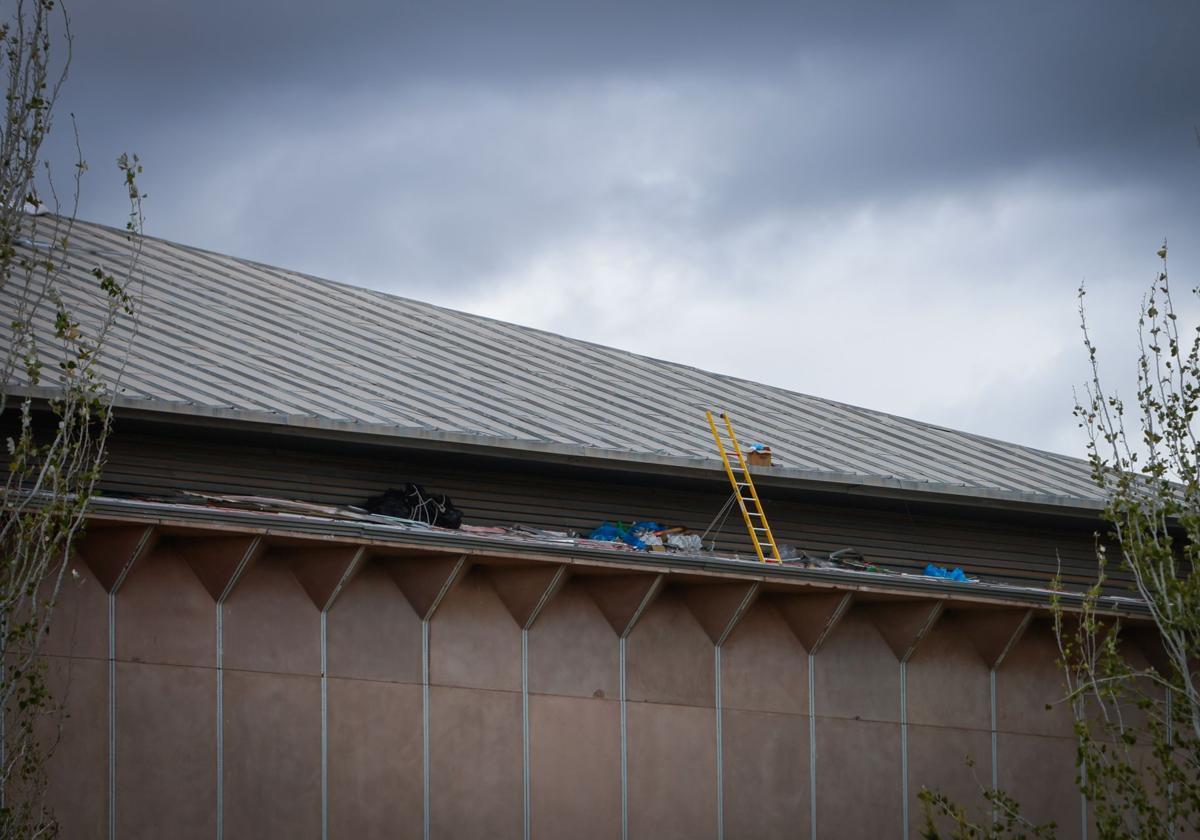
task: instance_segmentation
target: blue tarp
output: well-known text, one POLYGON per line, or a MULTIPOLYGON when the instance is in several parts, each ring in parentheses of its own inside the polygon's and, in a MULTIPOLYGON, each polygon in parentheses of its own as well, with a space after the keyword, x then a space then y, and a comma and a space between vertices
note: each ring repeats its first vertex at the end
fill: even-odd
POLYGON ((924 570, 924 575, 960 582, 968 582, 969 579, 961 569, 956 567, 952 571, 932 564, 928 564, 924 570))

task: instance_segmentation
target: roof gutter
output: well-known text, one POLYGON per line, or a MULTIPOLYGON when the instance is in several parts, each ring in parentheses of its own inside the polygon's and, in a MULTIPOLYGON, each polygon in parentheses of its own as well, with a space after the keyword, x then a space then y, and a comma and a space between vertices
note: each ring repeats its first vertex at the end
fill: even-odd
MULTIPOLYGON (((113 520, 189 528, 208 527, 286 537, 367 542, 375 545, 534 559, 554 559, 620 567, 644 567, 647 571, 708 574, 863 592, 922 597, 935 596, 955 601, 991 605, 1011 605, 1049 610, 1055 597, 1068 610, 1079 607, 1083 593, 1055 592, 1046 589, 989 583, 959 582, 921 576, 809 568, 785 564, 770 564, 721 556, 645 553, 536 540, 522 541, 444 530, 322 518, 308 515, 207 508, 193 505, 99 497, 90 502, 89 518, 103 520, 113 520)), ((1147 619, 1150 613, 1140 599, 1115 596, 1101 596, 1098 611, 1111 616, 1147 619)))

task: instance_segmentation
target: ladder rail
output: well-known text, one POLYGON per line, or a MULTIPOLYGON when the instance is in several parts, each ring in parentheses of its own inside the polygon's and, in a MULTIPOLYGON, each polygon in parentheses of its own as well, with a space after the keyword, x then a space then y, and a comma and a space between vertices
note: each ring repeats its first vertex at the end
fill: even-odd
MULTIPOLYGON (((771 548, 773 562, 781 562, 781 557, 769 525, 762 508, 761 502, 759 497, 739 442, 734 431, 731 420, 727 414, 721 413, 724 421, 746 483, 758 514, 760 515, 767 538, 771 548)), ((746 516, 747 527, 754 531, 748 515, 746 516)), ((760 549, 760 559, 765 559, 760 549)))
POLYGON ((706 417, 708 421, 728 478, 732 487, 745 524, 750 535, 760 562, 765 562, 766 560, 761 547, 753 531, 747 509, 740 488, 744 483, 738 481, 731 464, 730 459, 711 411, 706 411, 706 417))
POLYGON ((739 507, 742 511, 744 519, 746 513, 744 504, 739 491, 739 483, 733 471, 724 443, 719 434, 718 429, 711 411, 706 411, 706 416, 720 456, 722 460, 727 476, 734 489, 734 494, 737 498, 739 507))
POLYGON ((725 424, 732 447, 737 457, 737 469, 741 471, 744 481, 739 481, 715 420, 711 411, 706 411, 706 417, 728 478, 732 487, 748 533, 760 562, 781 562, 780 555, 759 499, 742 452, 728 416, 722 412, 721 417, 725 424), (760 519, 763 527, 756 527, 751 517, 760 519), (750 498, 743 497, 742 487, 750 490, 750 498), (768 540, 764 543, 758 533, 765 533, 768 540), (771 556, 764 555, 764 547, 769 547, 771 556), (747 508, 747 503, 753 501, 754 510, 747 508))

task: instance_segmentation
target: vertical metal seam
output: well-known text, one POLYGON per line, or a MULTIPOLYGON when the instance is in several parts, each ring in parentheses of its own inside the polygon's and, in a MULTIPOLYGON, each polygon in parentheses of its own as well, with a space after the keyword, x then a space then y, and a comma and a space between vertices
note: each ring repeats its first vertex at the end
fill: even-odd
POLYGON ((338 596, 355 572, 366 553, 366 546, 360 546, 347 565, 320 612, 320 641, 321 677, 320 682, 321 724, 321 806, 322 840, 328 840, 329 810, 328 781, 328 763, 329 749, 328 726, 328 666, 327 621, 328 612, 338 596))
POLYGON ((115 632, 116 612, 115 587, 108 595, 108 768, 109 834, 110 840, 115 840, 116 836, 116 672, 116 645, 115 632))
POLYGON ((815 697, 814 654, 808 653, 807 660, 808 699, 810 751, 810 840, 817 840, 817 794, 816 789, 817 767, 817 748, 815 718, 815 697))
POLYGON ((153 531, 153 526, 148 526, 112 586, 108 594, 108 759, 109 833, 111 840, 115 840, 117 831, 117 806, 116 783, 117 759, 116 730, 117 726, 116 713, 117 694, 116 689, 116 595, 132 567, 144 549, 153 531))
MULTIPOLYGON (((1164 708, 1166 723, 1166 734, 1168 747, 1173 751, 1174 743, 1173 700, 1173 689, 1168 685, 1165 692, 1164 708)), ((1175 787, 1174 782, 1169 782, 1167 788, 1167 799, 1169 812, 1173 810, 1175 787)), ((1177 833, 1175 821, 1173 818, 1168 825, 1168 834, 1169 838, 1175 838, 1177 833)))
POLYGON ((223 600, 218 600, 215 606, 216 617, 216 728, 216 838, 220 840, 223 836, 223 794, 224 790, 223 777, 224 752, 223 745, 223 618, 223 600))
MULTIPOLYGON (((997 673, 994 667, 989 673, 990 693, 991 761, 991 776, 992 790, 999 789, 998 772, 998 721, 996 693, 997 689, 997 673)), ((995 811, 993 807, 993 814, 995 819, 995 811)))
MULTIPOLYGON (((1088 840, 1088 804, 1087 797, 1081 789, 1080 794, 1081 822, 1081 840, 1088 840)), ((1085 712, 1084 702, 1082 697, 1076 700, 1075 707, 1075 712, 1076 720, 1081 720, 1085 712)), ((1087 779, 1088 781, 1086 764, 1081 764, 1080 768, 1080 780, 1086 787, 1087 779)))
POLYGON ((557 591, 565 578, 567 570, 566 564, 560 566, 531 611, 521 629, 522 635, 522 725, 523 769, 523 831, 525 840, 531 840, 531 782, 529 692, 529 668, 528 635, 529 629, 557 591))
POLYGON ((422 718, 423 740, 423 834, 424 840, 429 840, 430 836, 430 678, 429 621, 426 617, 422 622, 422 683, 423 701, 422 718))
POLYGON ((718 840, 723 840, 724 836, 723 779, 723 742, 722 719, 722 671, 721 646, 717 645, 714 649, 715 687, 716 745, 717 815, 717 834, 718 840))
POLYGON ((320 694, 321 712, 321 822, 322 840, 327 840, 328 836, 328 736, 327 653, 327 612, 323 609, 320 614, 320 646, 321 668, 320 694))
POLYGON ((626 639, 663 584, 666 576, 660 573, 650 585, 619 637, 619 671, 621 759, 621 814, 622 840, 628 840, 628 761, 627 724, 626 639))
POLYGON ((528 632, 527 628, 522 628, 522 736, 523 758, 523 831, 525 840, 530 840, 531 830, 530 805, 530 755, 528 671, 528 632))
POLYGON ((900 715, 902 791, 902 837, 907 840, 909 836, 909 799, 908 742, 907 687, 907 661, 900 661, 900 715))
POLYGON ((246 551, 234 570, 224 589, 218 597, 215 606, 216 658, 216 688, 217 692, 216 705, 216 830, 217 840, 223 837, 224 751, 223 734, 224 715, 223 710, 223 606, 262 541, 262 537, 256 537, 251 540, 246 551))
POLYGON ((624 635, 619 638, 619 676, 620 710, 621 800, 621 832, 622 840, 628 840, 628 781, 627 748, 626 693, 626 640, 624 635))

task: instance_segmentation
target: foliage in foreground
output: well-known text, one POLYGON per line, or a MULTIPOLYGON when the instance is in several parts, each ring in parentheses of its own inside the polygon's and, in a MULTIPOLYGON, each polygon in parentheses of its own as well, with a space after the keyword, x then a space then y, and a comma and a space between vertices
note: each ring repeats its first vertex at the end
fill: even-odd
POLYGON ((64 207, 42 156, 42 146, 51 129, 53 109, 69 67, 71 39, 68 18, 54 0, 16 0, 0 28, 0 68, 7 84, 3 122, 0 126, 0 296, 5 334, 0 404, 6 459, 0 497, 0 650, 0 837, 45 837, 57 833, 55 819, 45 806, 46 762, 57 741, 65 685, 53 696, 48 665, 40 653, 60 591, 68 579, 72 544, 83 528, 84 514, 100 474, 111 424, 111 396, 136 325, 136 294, 132 280, 139 250, 141 219, 137 158, 121 157, 119 164, 131 204, 128 254, 111 267, 81 265, 82 253, 72 251, 72 230, 85 163, 76 158, 69 202, 64 207), (67 271, 92 277, 90 289, 63 283, 67 271), (52 51, 63 50, 63 60, 52 61, 52 51))
MULTIPOLYGON (((1072 711, 1077 742, 1076 784, 1086 801, 1099 838, 1173 838, 1185 831, 1200 832, 1200 696, 1197 667, 1200 657, 1200 577, 1190 574, 1200 556, 1200 448, 1194 428, 1200 401, 1200 326, 1182 333, 1169 286, 1165 244, 1158 254, 1163 264, 1144 301, 1138 323, 1140 343, 1136 407, 1128 417, 1125 403, 1102 388, 1097 350, 1088 332, 1081 291, 1080 316, 1092 375, 1075 412, 1087 434, 1092 478, 1105 495, 1107 534, 1097 536, 1098 576, 1085 598, 1081 615, 1067 614, 1057 602, 1053 611, 1068 704, 1072 711), (1148 629, 1128 628, 1102 614, 1100 598, 1107 582, 1110 546, 1116 546, 1120 564, 1147 605, 1154 624, 1148 629)), ((940 793, 922 790, 928 838, 989 838, 1054 837, 1054 825, 1036 826, 1021 815, 1019 803, 1000 790, 982 789, 986 805, 976 816, 940 793)))

